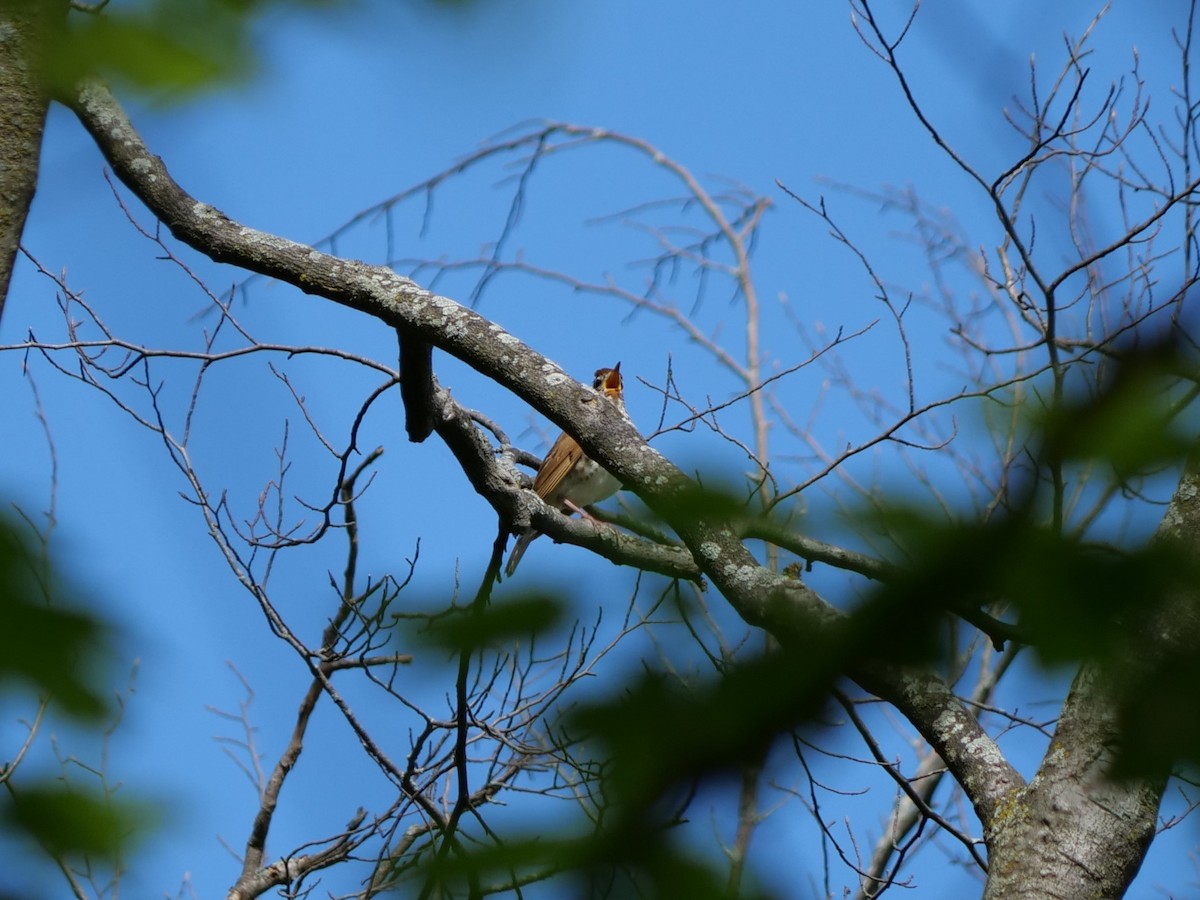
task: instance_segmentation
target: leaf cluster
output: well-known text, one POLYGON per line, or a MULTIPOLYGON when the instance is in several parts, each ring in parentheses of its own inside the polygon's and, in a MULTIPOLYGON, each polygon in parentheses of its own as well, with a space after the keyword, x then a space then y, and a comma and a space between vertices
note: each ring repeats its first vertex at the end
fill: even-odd
MULTIPOLYGON (((115 635, 109 626, 79 603, 69 605, 60 598, 68 592, 35 545, 26 539, 19 523, 0 516, 0 613, 6 649, 0 656, 0 691, 33 708, 44 704, 84 727, 98 729, 113 710, 111 699, 97 686, 104 683, 115 635)), ((24 751, 0 765, 0 786, 6 789, 0 796, 0 839, 32 838, 57 860, 84 856, 115 861, 130 835, 149 821, 149 807, 135 801, 117 799, 87 786, 42 776, 20 777, 24 751)), ((32 723, 26 749, 36 737, 37 725, 32 723)), ((69 592, 77 602, 79 593, 69 592)))
MULTIPOLYGON (((845 675, 880 666, 950 670, 963 620, 984 632, 1000 649, 1013 642, 1047 666, 1088 666, 1110 685, 1121 736, 1115 749, 1119 774, 1163 777, 1172 766, 1200 763, 1200 661, 1192 649, 1200 630, 1200 546, 1156 537, 1134 547, 1095 541, 1057 525, 1046 509, 1053 501, 1053 480, 1043 474, 1053 465, 1086 465, 1106 471, 1119 485, 1166 468, 1177 474, 1187 466, 1194 441, 1187 424, 1195 387, 1194 366, 1182 342, 1168 341, 1116 354, 1096 390, 1071 396, 1034 418, 1030 445, 1034 475, 1016 487, 1007 508, 984 516, 883 505, 861 515, 863 528, 887 530, 899 551, 861 604, 828 633, 724 664, 710 677, 691 679, 650 671, 606 697, 567 712, 558 725, 577 759, 589 759, 601 782, 602 814, 558 841, 519 840, 465 855, 440 857, 423 875, 448 893, 493 879, 518 883, 534 872, 568 872, 580 896, 625 894, 680 896, 678 885, 688 883, 687 896, 723 897, 723 881, 671 839, 694 793, 762 759, 780 739, 820 729, 829 700, 845 675)), ((698 492, 685 498, 699 518, 730 517, 730 496, 715 492, 707 504, 698 492)), ((551 601, 539 596, 535 616, 524 605, 502 620, 519 628, 554 620, 551 601)), ((475 650, 486 642, 478 629, 462 632, 462 647, 475 650)))
MULTIPOLYGON (((256 55, 253 45, 252 20, 270 7, 289 5, 275 0, 149 0, 139 3, 96 3, 85 13, 74 13, 52 43, 48 54, 46 75, 54 94, 68 91, 84 77, 100 75, 158 97, 176 98, 213 85, 246 79, 254 70, 256 55)), ((302 0, 303 6, 328 5, 333 0, 302 0)))

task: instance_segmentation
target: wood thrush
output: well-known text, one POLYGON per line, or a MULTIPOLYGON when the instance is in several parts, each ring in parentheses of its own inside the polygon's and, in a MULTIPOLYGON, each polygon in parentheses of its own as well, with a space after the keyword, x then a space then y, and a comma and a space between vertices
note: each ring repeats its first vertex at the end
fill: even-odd
MULTIPOLYGON (((534 480, 533 489, 547 505, 555 507, 565 514, 576 512, 590 518, 584 507, 610 497, 620 489, 620 482, 584 453, 577 441, 564 432, 555 441, 544 460, 534 480)), ((593 389, 612 402, 624 413, 623 382, 618 363, 612 368, 603 368, 596 371, 593 383, 593 389)), ((512 576, 529 544, 541 534, 532 528, 521 533, 506 563, 505 576, 512 576)))

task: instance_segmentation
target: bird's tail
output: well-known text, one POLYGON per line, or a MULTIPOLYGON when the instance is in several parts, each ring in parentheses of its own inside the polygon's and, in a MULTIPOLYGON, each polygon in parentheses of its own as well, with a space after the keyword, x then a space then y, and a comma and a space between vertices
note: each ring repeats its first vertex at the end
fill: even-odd
POLYGON ((507 560, 504 571, 506 577, 510 577, 514 574, 519 563, 529 545, 541 533, 531 530, 523 533, 519 536, 507 560))

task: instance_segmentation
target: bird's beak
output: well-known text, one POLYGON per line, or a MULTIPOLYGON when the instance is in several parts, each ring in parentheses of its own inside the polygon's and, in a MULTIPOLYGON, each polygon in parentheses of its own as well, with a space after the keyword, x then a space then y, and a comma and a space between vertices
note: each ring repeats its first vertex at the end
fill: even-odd
POLYGON ((605 387, 606 391, 615 392, 619 392, 622 387, 622 377, 619 370, 620 362, 618 362, 609 373, 605 381, 605 387))

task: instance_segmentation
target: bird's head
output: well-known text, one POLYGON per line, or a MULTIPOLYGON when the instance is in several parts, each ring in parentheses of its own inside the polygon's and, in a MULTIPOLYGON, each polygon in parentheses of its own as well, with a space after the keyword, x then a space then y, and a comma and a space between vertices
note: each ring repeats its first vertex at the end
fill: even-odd
POLYGON ((593 388, 614 402, 619 406, 623 406, 623 381, 620 371, 620 361, 614 367, 598 369, 595 373, 593 384, 593 388))

